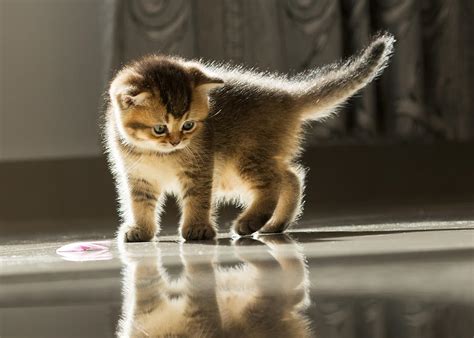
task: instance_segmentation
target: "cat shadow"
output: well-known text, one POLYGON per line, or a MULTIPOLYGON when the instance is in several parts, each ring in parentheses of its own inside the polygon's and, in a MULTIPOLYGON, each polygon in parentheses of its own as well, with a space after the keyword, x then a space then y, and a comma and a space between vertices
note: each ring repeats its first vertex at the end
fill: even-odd
POLYGON ((179 244, 181 267, 177 264, 163 264, 167 257, 158 242, 152 246, 153 255, 141 256, 134 253, 134 246, 124 246, 119 249, 123 265, 123 305, 117 333, 120 337, 313 337, 309 321, 304 314, 310 304, 308 271, 301 248, 290 236, 281 234, 254 238, 242 238, 232 242, 232 255, 227 249, 223 255, 217 245, 196 252, 196 248, 188 244, 179 244), (180 275, 176 277, 169 273, 173 270, 180 270, 180 275))

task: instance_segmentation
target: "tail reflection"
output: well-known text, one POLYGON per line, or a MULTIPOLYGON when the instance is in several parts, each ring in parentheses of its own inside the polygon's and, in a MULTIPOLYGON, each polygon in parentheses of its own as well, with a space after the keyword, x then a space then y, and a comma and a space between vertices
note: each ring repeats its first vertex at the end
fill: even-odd
POLYGON ((308 272, 298 245, 287 235, 264 236, 258 240, 245 238, 239 240, 233 245, 234 253, 241 264, 231 267, 224 267, 225 261, 235 262, 235 256, 228 260, 227 250, 223 250, 222 260, 218 263, 216 257, 217 246, 205 252, 196 253, 196 245, 181 245, 181 259, 184 269, 179 280, 171 281, 168 273, 161 262, 162 256, 159 248, 154 246, 155 253, 153 257, 144 257, 132 251, 133 246, 126 246, 121 253, 125 265, 123 285, 124 298, 122 318, 119 325, 118 336, 123 337, 307 337, 312 336, 309 323, 303 312, 309 305, 308 272))

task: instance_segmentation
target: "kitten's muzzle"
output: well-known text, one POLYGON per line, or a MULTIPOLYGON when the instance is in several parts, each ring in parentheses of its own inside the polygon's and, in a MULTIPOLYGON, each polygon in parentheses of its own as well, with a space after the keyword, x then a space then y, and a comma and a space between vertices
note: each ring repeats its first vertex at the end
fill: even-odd
POLYGON ((169 142, 172 146, 176 146, 182 141, 178 139, 174 140, 169 140, 169 142))

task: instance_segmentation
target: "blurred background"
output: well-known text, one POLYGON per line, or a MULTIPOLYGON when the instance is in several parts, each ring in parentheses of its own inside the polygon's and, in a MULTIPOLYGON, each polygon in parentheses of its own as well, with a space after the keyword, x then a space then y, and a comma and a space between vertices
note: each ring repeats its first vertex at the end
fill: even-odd
MULTIPOLYGON (((113 182, 102 153, 99 122, 103 107, 103 95, 114 72, 128 60, 150 53, 162 53, 234 63, 276 72, 295 73, 349 56, 367 44, 371 36, 380 30, 387 30, 397 37, 394 59, 381 78, 350 101, 338 117, 322 123, 314 123, 308 130, 307 150, 302 160, 310 169, 308 174, 306 211, 302 223, 310 222, 314 225, 355 223, 354 214, 379 219, 431 219, 460 218, 474 211, 474 37, 474 2, 470 0, 120 0, 0 0, 0 240, 15 236, 36 236, 49 232, 74 233, 78 231, 102 231, 110 236, 115 230, 118 223, 113 182)), ((164 220, 174 234, 176 230, 177 211, 171 202, 164 220)))

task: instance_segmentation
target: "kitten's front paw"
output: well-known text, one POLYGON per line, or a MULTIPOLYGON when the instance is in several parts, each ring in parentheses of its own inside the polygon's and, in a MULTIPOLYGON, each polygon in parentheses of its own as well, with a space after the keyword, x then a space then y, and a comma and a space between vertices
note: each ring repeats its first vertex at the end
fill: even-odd
POLYGON ((147 228, 135 226, 125 226, 121 231, 123 235, 122 236, 124 241, 127 242, 148 242, 152 240, 155 236, 155 234, 153 230, 147 228))
POLYGON ((240 217, 236 221, 234 227, 236 233, 241 236, 249 235, 261 229, 268 221, 272 215, 270 214, 260 214, 256 215, 247 215, 240 217))
POLYGON ((182 236, 186 241, 191 240, 213 240, 216 236, 216 231, 212 225, 204 223, 199 223, 196 224, 183 225, 181 232, 182 236))

